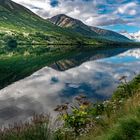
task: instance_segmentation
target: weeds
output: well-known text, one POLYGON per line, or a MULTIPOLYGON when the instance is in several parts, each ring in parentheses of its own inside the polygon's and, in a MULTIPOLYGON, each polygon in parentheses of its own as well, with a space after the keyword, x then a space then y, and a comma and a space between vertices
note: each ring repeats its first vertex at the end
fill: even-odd
POLYGON ((128 83, 125 76, 120 79, 123 80, 123 89, 121 85, 118 90, 114 93, 117 94, 113 96, 112 99, 99 103, 95 103, 93 104, 89 101, 87 99, 85 95, 80 95, 75 97, 72 103, 66 103, 57 106, 54 110, 59 113, 59 117, 58 121, 63 125, 55 129, 49 129, 49 116, 40 115, 38 116, 34 116, 30 123, 22 123, 11 126, 7 129, 0 129, 0 140, 93 140, 91 139, 100 140, 140 140, 140 122, 139 118, 140 114, 140 75, 133 80, 133 81, 128 83))

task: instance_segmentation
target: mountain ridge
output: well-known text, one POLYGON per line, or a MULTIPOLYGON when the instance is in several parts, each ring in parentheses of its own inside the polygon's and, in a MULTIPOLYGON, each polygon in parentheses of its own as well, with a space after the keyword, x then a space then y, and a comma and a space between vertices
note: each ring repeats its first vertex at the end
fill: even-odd
POLYGON ((89 26, 85 24, 81 21, 77 19, 72 18, 64 14, 59 14, 49 19, 47 20, 49 20, 56 25, 57 25, 64 28, 70 28, 76 32, 78 32, 89 37, 92 37, 96 38, 94 37, 100 38, 107 39, 115 41, 121 41, 119 40, 126 41, 131 41, 128 38, 116 32, 109 30, 107 30, 95 27, 89 26), (84 30, 86 33, 83 34, 84 30))
POLYGON ((87 35, 88 37, 91 36, 98 36, 97 33, 96 34, 93 30, 92 32, 88 26, 87 26, 81 21, 77 19, 72 18, 64 14, 61 14, 57 15, 49 19, 48 20, 55 24, 56 25, 57 25, 64 28, 71 28, 78 32, 82 32, 82 35, 87 35))
POLYGON ((69 43, 74 41, 74 45, 77 42, 81 42, 84 40, 88 40, 87 43, 101 41, 114 41, 125 42, 129 42, 131 41, 127 38, 114 32, 101 29, 94 27, 88 26, 81 21, 70 17, 66 15, 62 14, 55 16, 52 18, 46 20, 37 15, 27 8, 10 0, 0 0, 0 30, 3 26, 4 28, 6 27, 8 31, 15 30, 20 33, 22 32, 26 32, 31 33, 40 32, 43 34, 47 34, 47 36, 53 36, 53 38, 50 37, 51 43, 55 41, 55 42, 59 43, 64 42, 64 40, 69 43))
MULTIPOLYGON (((15 38, 16 35, 18 39, 23 40, 24 36, 24 34, 29 34, 28 38, 27 36, 24 42, 26 43, 26 41, 30 40, 31 44, 32 42, 41 43, 51 43, 58 44, 58 43, 62 44, 63 42, 68 43, 68 44, 77 42, 77 40, 81 40, 79 35, 57 26, 53 24, 49 21, 42 18, 27 8, 10 0, 0 0, 0 31, 5 33, 9 36, 7 32, 11 32, 12 36, 10 37, 15 38)), ((6 39, 0 38, 0 44, 2 41, 6 39)), ((2 37, 4 37, 3 34, 2 37)), ((0 36, 1 38, 1 34, 0 36)))
MULTIPOLYGON (((21 12, 25 11, 29 13, 30 14, 32 14, 37 15, 31 11, 27 8, 11 0, 0 0, 0 6, 5 8, 6 12, 8 10, 14 12, 14 11, 17 12, 17 11, 19 12, 23 11, 21 12)), ((38 17, 39 17, 39 16, 38 15, 38 17)))

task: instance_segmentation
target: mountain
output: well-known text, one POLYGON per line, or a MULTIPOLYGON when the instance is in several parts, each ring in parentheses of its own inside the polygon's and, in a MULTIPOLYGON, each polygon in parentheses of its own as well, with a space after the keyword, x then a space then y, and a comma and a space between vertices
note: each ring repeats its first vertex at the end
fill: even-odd
POLYGON ((74 24, 74 30, 70 30, 69 28, 63 28, 53 24, 53 23, 48 20, 42 18, 35 14, 31 11, 23 6, 16 3, 10 0, 0 0, 0 89, 20 79, 22 79, 30 75, 34 72, 38 70, 47 65, 49 65, 59 60, 75 55, 80 51, 83 51, 91 49, 91 50, 96 47, 105 46, 109 47, 110 46, 114 46, 118 43, 103 39, 97 39, 98 35, 97 33, 93 31, 87 26, 80 21, 79 21, 74 24), (82 46, 83 43, 92 44, 91 46, 82 46), (81 44, 77 46, 72 44, 81 44), (47 45, 49 44, 56 44, 54 45, 47 45))
POLYGON ((60 44, 64 42, 69 44, 78 40, 80 40, 81 36, 72 32, 68 31, 53 24, 51 22, 40 17, 28 9, 23 6, 16 3, 10 0, 0 0, 0 32, 1 32, 0 36, 0 43, 7 39, 4 38, 4 36, 10 36, 10 34, 12 38, 15 38, 21 42, 26 42, 24 43, 33 42, 40 43, 40 42, 44 43, 48 42, 49 43, 60 43, 60 44), (1 35, 1 34, 6 34, 4 35, 1 35))
POLYGON ((125 31, 126 32, 121 32, 121 34, 132 40, 137 41, 135 42, 140 42, 140 31, 133 33, 129 33, 125 31))
POLYGON ((79 20, 66 16, 68 15, 61 14, 59 15, 57 15, 49 19, 50 21, 56 25, 60 26, 61 27, 74 29, 72 30, 75 31, 83 35, 90 36, 98 36, 98 34, 90 29, 90 27, 89 27, 83 23, 79 20))
MULTIPOLYGON (((33 14, 31 11, 24 7, 19 4, 16 3, 10 0, 0 0, 0 8, 1 12, 2 12, 6 11, 10 13, 11 12, 20 12, 20 13, 22 12, 26 13, 25 12, 29 14, 33 14)), ((17 13, 15 13, 17 14, 19 14, 17 13)))
POLYGON ((86 25, 82 22, 79 20, 74 19, 62 14, 55 16, 50 19, 46 20, 40 17, 28 9, 23 6, 16 3, 10 0, 0 0, 0 32, 1 30, 0 39, 0 44, 4 42, 5 40, 9 40, 4 36, 10 36, 10 38, 14 38, 14 39, 18 40, 19 43, 48 43, 65 44, 74 44, 78 42, 90 43, 95 42, 102 41, 102 42, 111 40, 112 41, 119 41, 121 42, 130 41, 130 40, 122 35, 119 34, 114 32, 101 29, 95 27, 91 27, 86 25))
MULTIPOLYGON (((1 23, 0 21, 1 26, 4 26, 5 24, 5 27, 14 28, 12 27, 17 26, 17 28, 19 28, 24 29, 24 28, 29 26, 29 22, 28 24, 27 19, 28 21, 32 21, 32 22, 34 21, 41 20, 41 18, 23 6, 20 5, 10 0, 0 0, 0 19, 1 23), (7 25, 10 24, 9 26, 7 25)), ((30 28, 33 28, 33 24, 32 27, 30 22, 30 24, 30 28)))
POLYGON ((109 30, 101 29, 96 27, 92 27, 85 24, 79 20, 75 19, 63 14, 58 14, 60 15, 57 15, 49 19, 50 21, 56 25, 57 25, 64 28, 68 28, 72 30, 88 37, 95 38, 99 38, 106 39, 114 41, 118 41, 122 42, 125 41, 129 41, 131 40, 126 37, 120 34, 109 30))

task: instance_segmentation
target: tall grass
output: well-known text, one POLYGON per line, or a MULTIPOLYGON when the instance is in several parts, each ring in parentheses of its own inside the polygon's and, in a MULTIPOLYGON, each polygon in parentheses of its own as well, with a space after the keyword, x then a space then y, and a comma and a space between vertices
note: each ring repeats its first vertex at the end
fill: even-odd
POLYGON ((49 126, 49 117, 47 116, 41 115, 37 115, 39 116, 34 116, 31 121, 31 122, 24 123, 14 124, 14 126, 9 126, 9 128, 5 128, 0 130, 0 140, 48 140, 50 136, 50 130, 48 126, 49 126))
POLYGON ((0 131, 0 140, 140 140, 140 79, 140 75, 133 80, 133 81, 129 83, 125 82, 123 86, 125 87, 126 93, 124 97, 124 90, 120 90, 120 87, 112 99, 99 103, 93 104, 89 102, 86 98, 86 96, 82 95, 75 97, 76 102, 69 104, 68 103, 57 106, 55 110, 60 113, 59 117, 58 122, 62 124, 61 126, 56 129, 50 129, 49 125, 50 121, 48 116, 41 115, 37 116, 34 116, 30 123, 26 123, 16 124, 12 128, 11 125, 8 129, 4 129, 0 131), (126 90, 126 86, 129 87, 128 91, 126 90), (129 91, 131 86, 131 93, 129 91))
POLYGON ((139 140, 140 138, 140 79, 140 75, 133 80, 129 83, 126 83, 129 87, 127 92, 126 85, 124 85, 126 90, 125 93, 126 96, 124 96, 124 87, 123 89, 121 85, 121 87, 123 90, 119 89, 121 88, 119 87, 118 91, 116 91, 112 99, 113 100, 118 100, 122 102, 122 103, 119 108, 118 106, 115 110, 115 112, 110 112, 110 116, 108 117, 107 115, 103 114, 102 123, 104 125, 96 125, 96 127, 91 130, 89 134, 84 137, 78 138, 81 140, 124 140, 139 140), (131 89, 131 92, 128 91, 131 89), (134 93, 132 94, 129 93, 134 93))
POLYGON ((107 133, 102 136, 98 139, 104 140, 102 139, 107 140, 139 140, 140 138, 140 118, 139 120, 140 113, 139 111, 135 111, 136 114, 132 114, 127 116, 128 117, 124 117, 118 120, 117 123, 112 126, 113 127, 109 129, 107 133))

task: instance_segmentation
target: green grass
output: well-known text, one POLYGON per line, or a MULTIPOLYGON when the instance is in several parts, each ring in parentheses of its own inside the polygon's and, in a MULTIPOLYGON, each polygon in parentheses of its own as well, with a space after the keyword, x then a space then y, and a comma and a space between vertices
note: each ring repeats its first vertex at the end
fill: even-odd
POLYGON ((120 90, 120 86, 117 92, 113 94, 118 94, 118 92, 120 92, 119 96, 115 96, 109 100, 100 103, 96 103, 93 105, 87 100, 86 99, 84 95, 74 98, 77 100, 67 106, 66 104, 62 104, 62 106, 58 106, 56 109, 61 115, 61 117, 64 122, 64 126, 60 129, 58 134, 57 132, 57 136, 59 140, 63 139, 64 140, 118 140, 139 140, 140 138, 140 101, 140 75, 135 78, 135 79, 128 83, 124 83, 124 84, 127 88, 126 92, 127 96, 124 96, 124 89, 120 90), (72 109, 71 113, 67 111, 67 108, 72 109), (131 93, 133 93, 134 94, 130 94, 130 87, 131 89, 131 93), (76 101, 78 101, 77 104, 76 103, 75 105, 76 101))
MULTIPOLYGON (((37 42, 42 43, 57 43, 61 44, 66 43, 71 44, 71 43, 75 44, 77 41, 81 41, 86 40, 85 37, 75 32, 71 31, 67 29, 64 29, 53 24, 47 20, 43 19, 36 15, 35 14, 24 7, 16 4, 11 1, 9 3, 12 5, 14 9, 11 9, 9 5, 7 4, 2 3, 0 6, 0 32, 10 31, 13 32, 14 35, 12 35, 13 37, 16 36, 18 39, 18 41, 23 41, 21 42, 27 43, 28 41, 31 42, 34 40, 37 42), (49 40, 45 41, 44 38, 40 38, 36 33, 41 33, 39 34, 45 35, 49 37, 49 40), (25 38, 23 34, 24 33, 29 33, 29 36, 25 38)), ((0 35, 0 40, 4 40, 1 37, 0 35)))
MULTIPOLYGON (((14 4, 16 11, 7 6, 1 4, 0 7, 0 88, 3 88, 8 85, 16 81, 26 77, 30 75, 34 72, 59 60, 66 59, 75 55, 80 52, 85 51, 92 51, 96 48, 104 46, 110 47, 123 46, 130 46, 135 45, 140 46, 140 43, 118 43, 102 39, 85 38, 79 34, 69 30, 58 27, 43 19, 42 19, 26 9, 21 6, 18 6, 14 4), (78 47, 74 46, 65 46, 63 45, 59 47, 57 46, 30 46, 33 44, 78 44, 78 47), (22 44, 13 49, 9 48, 7 44, 10 39, 15 39, 18 44, 22 44), (93 44, 93 46, 89 46, 85 49, 81 44, 93 44), (27 36, 24 34, 28 34, 27 36)), ((57 131, 51 131, 48 127, 49 120, 43 117, 35 119, 31 123, 14 125, 16 126, 8 129, 4 129, 4 131, 0 132, 0 140, 68 140, 73 140, 77 139, 82 140, 90 140, 94 139, 105 140, 140 140, 140 123, 139 119, 140 113, 139 109, 140 93, 138 90, 140 89, 140 76, 139 76, 127 85, 120 86, 111 100, 108 101, 107 106, 102 109, 97 105, 101 105, 104 103, 96 104, 86 110, 77 109, 73 114, 69 114, 63 121, 67 122, 68 126, 62 127, 57 131), (80 137, 76 131, 74 122, 80 126, 84 128, 89 121, 93 123, 93 124, 89 132, 80 137), (101 119, 97 120, 96 117, 100 117, 101 115, 101 119), (74 131, 70 132, 70 126, 74 131), (112 108, 115 106, 117 109, 112 108), (121 100, 124 103, 120 103, 121 100), (85 124, 81 125, 81 122, 85 124)))
POLYGON ((34 116, 30 123, 29 122, 22 124, 23 123, 16 125, 18 124, 16 124, 9 129, 7 129, 1 130, 0 135, 0 140, 46 140, 50 139, 50 135, 49 120, 49 116, 37 115, 39 116, 34 116))
MULTIPOLYGON (((64 127, 63 125, 59 128, 50 130, 49 125, 49 117, 41 115, 42 116, 37 116, 33 117, 31 123, 24 123, 18 124, 13 127, 6 129, 0 131, 0 136, 1 140, 57 140, 140 140, 140 103, 139 105, 140 98, 140 82, 139 75, 131 82, 128 84, 132 87, 137 87, 137 89, 131 89, 135 93, 132 95, 130 95, 125 98, 122 95, 123 99, 115 97, 115 99, 111 99, 107 101, 103 102, 106 107, 102 111, 96 110, 99 112, 92 112, 98 105, 98 109, 100 109, 102 103, 95 105, 91 107, 90 102, 87 102, 85 96, 81 95, 75 99, 80 103, 80 107, 70 104, 73 110, 73 114, 66 112, 67 109, 66 104, 56 108, 60 111, 60 117, 62 120, 57 120, 60 124, 63 119, 64 123, 64 127), (110 115, 105 111, 110 109, 110 115), (79 130, 83 133, 80 133, 76 130, 79 130), (72 123, 75 121, 77 123, 72 123), (88 127, 88 132, 87 130, 88 127)), ((123 93, 119 88, 119 92, 123 93)))
MULTIPOLYGON (((115 44, 119 42, 114 42, 104 38, 95 36, 93 35, 95 37, 89 37, 84 34, 88 34, 88 32, 86 33, 84 33, 88 30, 86 29, 83 28, 88 28, 86 27, 82 28, 84 29, 84 32, 83 33, 77 32, 76 31, 65 28, 62 28, 57 26, 53 24, 49 21, 42 18, 36 15, 32 12, 28 10, 28 9, 9 0, 8 2, 9 4, 2 3, 0 6, 0 32, 4 32, 6 34, 5 32, 10 31, 13 33, 11 36, 17 39, 18 42, 23 43, 32 43, 34 40, 36 44, 37 43, 43 43, 65 44, 78 44, 79 42, 85 44, 83 43, 90 44, 98 44, 113 43, 115 44), (24 32, 25 33, 30 35, 27 37, 24 36, 24 32), (46 37, 44 38, 46 35, 48 39, 46 41, 46 37), (13 8, 12 8, 8 5, 12 5, 13 8), (42 34, 41 36, 38 34, 42 34)), ((6 37, 0 35, 0 45, 3 40, 4 40, 3 37, 5 38, 6 37)), ((90 30, 89 33, 89 34, 96 34, 90 30)), ((4 41, 7 42, 7 40, 4 41)))
MULTIPOLYGON (((133 94, 129 94, 129 88, 126 92, 127 96, 124 96, 124 90, 125 89, 120 89, 120 86, 118 89, 114 94, 113 98, 109 101, 111 102, 115 100, 116 101, 123 101, 119 107, 117 102, 115 111, 111 112, 113 111, 108 112, 110 113, 109 117, 107 117, 105 112, 104 111, 102 115, 104 116, 102 120, 102 125, 98 124, 84 137, 78 138, 81 140, 93 140, 91 139, 98 140, 139 140, 140 138, 140 102, 139 104, 140 98, 140 75, 138 76, 127 85, 130 86, 130 87, 133 94)), ((112 106, 116 105, 114 104, 115 102, 113 102, 112 106)))
POLYGON ((139 119, 140 113, 140 107, 139 110, 135 110, 135 112, 129 115, 128 113, 127 116, 123 117, 118 120, 116 124, 113 124, 112 128, 108 130, 107 134, 104 135, 100 138, 98 139, 104 140, 102 139, 107 140, 139 140, 140 138, 140 117, 139 119))

